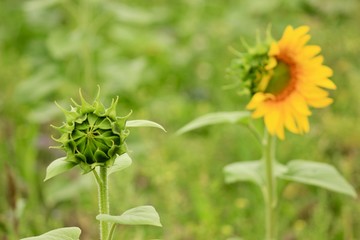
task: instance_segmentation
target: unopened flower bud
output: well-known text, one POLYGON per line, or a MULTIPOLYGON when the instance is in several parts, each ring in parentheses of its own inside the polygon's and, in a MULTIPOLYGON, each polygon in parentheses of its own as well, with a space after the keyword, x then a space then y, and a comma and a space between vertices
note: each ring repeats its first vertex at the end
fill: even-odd
POLYGON ((117 155, 120 155, 126 152, 126 147, 125 140, 129 133, 126 127, 126 121, 129 115, 124 117, 120 117, 116 116, 116 107, 118 98, 112 100, 110 107, 106 109, 99 100, 99 91, 95 101, 91 104, 85 101, 80 90, 80 95, 81 105, 72 100, 74 105, 69 111, 64 109, 59 106, 63 111, 67 120, 61 127, 54 127, 62 133, 60 138, 54 140, 62 144, 58 147, 67 153, 66 160, 79 164, 85 173, 92 171, 97 166, 112 166, 117 155))

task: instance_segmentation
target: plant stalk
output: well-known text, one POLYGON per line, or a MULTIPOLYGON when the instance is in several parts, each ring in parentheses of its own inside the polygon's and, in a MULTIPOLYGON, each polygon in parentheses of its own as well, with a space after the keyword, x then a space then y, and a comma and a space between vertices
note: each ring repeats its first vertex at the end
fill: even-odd
MULTIPOLYGON (((105 166, 100 166, 100 171, 98 176, 94 169, 94 173, 98 184, 98 188, 99 206, 99 214, 109 214, 109 199, 108 184, 107 167, 105 166)), ((108 239, 109 229, 109 223, 104 221, 100 221, 100 240, 106 240, 108 239)))
POLYGON ((114 232, 115 232, 116 225, 114 222, 111 226, 109 234, 107 240, 112 240, 114 232))
POLYGON ((275 160, 275 156, 274 152, 275 146, 274 138, 266 131, 264 136, 263 145, 263 154, 264 154, 263 158, 265 169, 265 180, 266 180, 264 196, 265 202, 265 212, 266 218, 265 216, 266 232, 266 240, 277 240, 276 227, 276 209, 277 205, 276 188, 276 179, 274 171, 275 160))

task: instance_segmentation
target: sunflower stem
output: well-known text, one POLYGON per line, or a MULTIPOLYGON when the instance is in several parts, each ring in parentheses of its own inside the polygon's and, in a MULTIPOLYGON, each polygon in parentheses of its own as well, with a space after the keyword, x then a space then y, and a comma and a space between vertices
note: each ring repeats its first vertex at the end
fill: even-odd
POLYGON ((263 158, 265 169, 265 180, 266 180, 264 192, 265 206, 265 212, 266 236, 265 240, 276 240, 276 209, 277 205, 276 188, 276 180, 274 172, 275 157, 274 153, 275 145, 274 138, 266 131, 264 136, 263 145, 263 151, 264 155, 263 158))
POLYGON ((260 144, 262 143, 262 136, 258 130, 254 125, 252 121, 249 121, 248 125, 247 125, 252 134, 253 134, 260 144))
POLYGON ((116 225, 114 222, 111 226, 109 234, 107 240, 112 240, 113 236, 114 233, 117 225, 116 225))
MULTIPOLYGON (((93 171, 98 185, 99 209, 99 214, 109 214, 109 201, 108 182, 107 167, 105 166, 100 166, 100 170, 98 175, 95 170, 93 171)), ((100 240, 106 240, 108 239, 109 229, 109 223, 105 221, 100 221, 100 240)))

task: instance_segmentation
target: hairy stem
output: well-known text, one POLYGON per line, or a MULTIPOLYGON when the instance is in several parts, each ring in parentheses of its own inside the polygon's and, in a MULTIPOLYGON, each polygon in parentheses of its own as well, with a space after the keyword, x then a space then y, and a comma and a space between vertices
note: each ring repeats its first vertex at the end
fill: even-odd
POLYGON ((266 132, 264 137, 263 144, 263 154, 264 154, 263 158, 265 169, 265 178, 266 182, 264 194, 265 202, 265 210, 266 218, 265 216, 266 228, 266 240, 276 240, 276 208, 277 204, 276 189, 276 179, 274 171, 275 158, 274 153, 274 146, 275 146, 273 137, 266 132))
MULTIPOLYGON (((108 189, 108 184, 107 167, 105 166, 100 166, 100 170, 99 175, 97 174, 95 170, 93 171, 98 184, 98 188, 99 206, 99 214, 109 214, 109 199, 108 194, 109 196, 108 189)), ((100 221, 100 240, 106 240, 108 239, 109 229, 109 223, 104 221, 100 221)))

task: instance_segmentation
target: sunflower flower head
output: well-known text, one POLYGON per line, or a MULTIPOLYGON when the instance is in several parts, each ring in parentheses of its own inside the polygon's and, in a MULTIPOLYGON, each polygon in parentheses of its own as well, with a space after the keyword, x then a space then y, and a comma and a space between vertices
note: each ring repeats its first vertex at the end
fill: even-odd
POLYGON ((333 101, 329 96, 327 89, 336 89, 335 84, 328 78, 332 76, 332 70, 323 64, 323 57, 319 54, 321 50, 319 46, 307 44, 310 38, 308 25, 295 28, 288 26, 278 42, 270 38, 256 51, 249 49, 247 53, 239 55, 239 57, 234 60, 230 69, 237 74, 237 79, 241 80, 241 86, 246 89, 251 95, 251 99, 246 108, 252 111, 252 118, 264 118, 265 125, 269 133, 277 136, 281 139, 285 139, 284 128, 295 134, 302 134, 308 132, 310 128, 308 118, 311 114, 309 107, 322 108, 330 105, 333 101))
POLYGON ((125 138, 130 134, 126 127, 126 121, 129 115, 124 117, 120 117, 116 115, 116 107, 118 98, 112 100, 110 107, 106 109, 103 104, 99 101, 100 88, 97 96, 92 104, 88 103, 83 97, 80 90, 80 97, 81 103, 79 104, 72 100, 74 105, 69 111, 59 106, 64 112, 66 120, 61 127, 53 127, 60 131, 61 135, 59 139, 52 138, 62 145, 56 147, 65 151, 67 155, 65 160, 80 165, 84 173, 90 172, 97 166, 112 166, 117 156, 126 152, 125 138))

